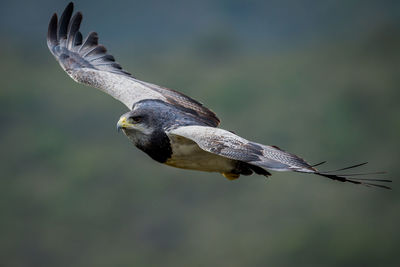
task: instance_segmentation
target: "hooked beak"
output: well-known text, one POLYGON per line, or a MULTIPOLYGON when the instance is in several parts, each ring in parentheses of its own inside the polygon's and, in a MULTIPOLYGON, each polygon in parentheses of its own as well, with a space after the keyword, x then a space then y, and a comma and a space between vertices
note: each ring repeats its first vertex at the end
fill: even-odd
POLYGON ((133 126, 126 120, 128 119, 124 116, 121 116, 117 124, 117 131, 120 132, 120 130, 126 128, 130 128, 130 126, 133 126))

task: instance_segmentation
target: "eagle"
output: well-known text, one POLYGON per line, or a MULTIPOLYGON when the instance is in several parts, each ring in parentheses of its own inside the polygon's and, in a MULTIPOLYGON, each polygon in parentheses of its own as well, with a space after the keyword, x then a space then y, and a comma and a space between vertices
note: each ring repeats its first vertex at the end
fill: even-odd
POLYGON ((125 134, 135 146, 144 152, 157 162, 178 168, 219 173, 231 180, 237 179, 241 175, 250 175, 254 173, 267 177, 271 175, 270 171, 290 171, 317 175, 338 181, 390 189, 391 188, 379 182, 392 182, 384 179, 358 178, 364 175, 379 174, 383 172, 342 174, 344 170, 355 168, 367 164, 363 163, 332 171, 320 171, 315 167, 324 163, 311 165, 298 156, 283 150, 276 146, 265 145, 247 140, 230 131, 218 128, 220 121, 215 113, 197 101, 177 91, 137 79, 119 65, 112 55, 108 54, 106 48, 98 42, 99 38, 97 32, 90 32, 84 40, 79 28, 83 17, 81 12, 73 13, 74 6, 72 2, 66 6, 59 20, 55 12, 51 18, 48 29, 47 40, 48 48, 64 70, 76 82, 97 88, 110 95, 127 106, 129 111, 121 116, 116 127, 125 134))

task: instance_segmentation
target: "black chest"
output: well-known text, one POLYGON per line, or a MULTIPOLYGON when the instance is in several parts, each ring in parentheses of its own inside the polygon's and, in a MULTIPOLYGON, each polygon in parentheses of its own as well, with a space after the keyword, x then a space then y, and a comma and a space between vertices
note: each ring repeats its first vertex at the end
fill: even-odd
POLYGON ((136 143, 136 146, 147 154, 153 159, 161 163, 162 163, 166 162, 168 158, 170 158, 172 154, 172 150, 168 136, 163 132, 159 132, 152 134, 150 137, 136 143))

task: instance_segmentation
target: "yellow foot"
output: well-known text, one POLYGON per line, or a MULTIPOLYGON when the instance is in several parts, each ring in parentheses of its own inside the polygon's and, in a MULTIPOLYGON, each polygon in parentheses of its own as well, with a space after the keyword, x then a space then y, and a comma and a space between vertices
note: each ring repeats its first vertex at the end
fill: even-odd
POLYGON ((239 178, 240 174, 228 173, 221 173, 223 176, 230 180, 234 180, 239 178))

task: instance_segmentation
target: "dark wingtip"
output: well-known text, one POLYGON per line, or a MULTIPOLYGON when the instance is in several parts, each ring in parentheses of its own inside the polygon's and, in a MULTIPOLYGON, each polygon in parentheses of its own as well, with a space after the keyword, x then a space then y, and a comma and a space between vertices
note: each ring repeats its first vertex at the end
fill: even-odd
POLYGON ((390 187, 383 185, 369 182, 382 182, 384 183, 387 182, 392 182, 391 180, 383 179, 377 179, 361 178, 357 178, 349 177, 344 175, 334 174, 323 173, 319 172, 315 172, 314 174, 325 177, 330 179, 339 181, 343 182, 347 182, 355 184, 359 184, 364 185, 370 187, 377 187, 387 189, 391 189, 390 187))
POLYGON ((341 171, 355 168, 368 164, 368 162, 365 162, 357 164, 347 167, 338 169, 337 170, 323 171, 323 173, 329 173, 341 171))
POLYGON ((82 20, 83 16, 81 12, 77 12, 72 18, 68 26, 67 42, 67 46, 70 50, 73 47, 75 35, 79 30, 82 20))
POLYGON ((54 13, 49 23, 47 37, 47 42, 48 46, 50 49, 56 45, 58 44, 57 31, 58 18, 56 13, 54 13))
POLYGON ((65 9, 66 10, 71 10, 71 12, 72 12, 74 8, 74 4, 71 0, 71 2, 69 2, 65 9))
POLYGON ((392 188, 387 186, 383 185, 368 183, 362 183, 362 184, 367 186, 370 187, 377 187, 389 190, 392 190, 392 188))
POLYGON ((79 31, 77 32, 76 33, 74 39, 74 46, 78 46, 82 44, 82 39, 83 39, 82 35, 79 31))
POLYGON ((310 166, 313 167, 319 166, 326 163, 328 161, 323 161, 316 164, 310 166))
MULTIPOLYGON (((326 171, 319 171, 313 172, 314 174, 328 178, 334 180, 356 184, 361 184, 370 187, 377 187, 387 189, 391 189, 390 187, 376 183, 389 183, 393 181, 387 179, 367 178, 359 178, 360 176, 375 175, 385 174, 387 172, 378 171, 380 172, 372 172, 350 173, 339 173, 342 171, 356 168, 365 165, 369 162, 364 162, 358 164, 334 170, 326 171)), ((323 162, 312 166, 314 167, 325 162, 323 162)))
POLYGON ((124 71, 119 64, 117 64, 112 56, 106 54, 108 50, 103 46, 98 44, 99 35, 95 32, 90 33, 84 41, 79 30, 83 16, 81 12, 76 12, 73 16, 74 5, 71 1, 66 7, 58 21, 57 14, 53 14, 50 21, 47 36, 47 44, 51 52, 61 64, 64 70, 73 68, 77 69, 87 67, 99 70, 103 70, 128 76, 132 76, 128 72, 124 71), (70 60, 65 60, 67 58, 70 60))
POLYGON ((99 38, 97 32, 90 32, 86 38, 83 42, 81 49, 87 48, 98 45, 98 42, 99 38))
POLYGON ((68 28, 69 23, 73 12, 74 6, 73 2, 70 2, 64 10, 60 18, 60 22, 58 32, 58 38, 61 39, 65 39, 67 38, 68 28))

